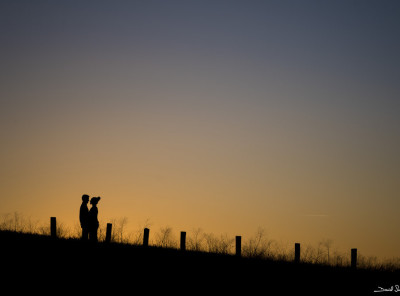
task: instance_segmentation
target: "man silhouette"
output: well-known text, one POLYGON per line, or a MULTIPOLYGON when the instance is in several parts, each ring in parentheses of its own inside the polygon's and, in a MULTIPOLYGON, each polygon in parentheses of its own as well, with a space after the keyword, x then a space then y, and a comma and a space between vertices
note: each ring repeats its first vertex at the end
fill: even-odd
POLYGON ((83 195, 82 196, 82 203, 80 207, 80 215, 79 215, 81 227, 82 229, 82 239, 83 241, 87 241, 88 240, 89 228, 89 212, 87 204, 88 204, 89 200, 89 196, 85 194, 83 195))

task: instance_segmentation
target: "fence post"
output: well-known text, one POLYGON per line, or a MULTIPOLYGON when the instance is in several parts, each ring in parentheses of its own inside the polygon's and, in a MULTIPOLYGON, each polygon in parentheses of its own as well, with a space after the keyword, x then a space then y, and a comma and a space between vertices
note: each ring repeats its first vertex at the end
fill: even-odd
POLYGON ((111 223, 107 223, 106 236, 105 241, 106 243, 110 243, 111 241, 112 225, 111 223))
POLYGON ((295 260, 294 258, 295 263, 299 263, 300 261, 300 243, 295 243, 295 260))
POLYGON ((144 247, 148 247, 149 239, 149 231, 151 231, 147 228, 144 229, 143 245, 144 247))
POLYGON ((186 232, 183 232, 182 230, 181 234, 180 247, 181 251, 185 251, 186 249, 186 232))
POLYGON ((236 236, 236 256, 241 257, 241 236, 236 236))
POLYGON ((357 250, 358 249, 354 248, 352 249, 351 250, 351 268, 356 269, 357 263, 357 250))
POLYGON ((56 217, 51 217, 50 220, 51 224, 50 222, 51 226, 50 224, 51 236, 53 238, 57 238, 56 227, 56 217))

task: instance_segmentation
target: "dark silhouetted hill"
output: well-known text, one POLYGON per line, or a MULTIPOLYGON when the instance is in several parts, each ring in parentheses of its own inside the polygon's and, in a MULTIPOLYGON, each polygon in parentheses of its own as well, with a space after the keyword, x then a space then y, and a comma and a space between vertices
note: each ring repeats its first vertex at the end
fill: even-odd
POLYGON ((307 264, 240 258, 230 255, 223 255, 154 247, 147 247, 110 243, 112 244, 99 243, 95 244, 85 243, 75 239, 53 239, 47 236, 0 231, 2 283, 3 289, 16 292, 40 292, 45 294, 74 293, 84 294, 88 293, 137 294, 147 294, 156 295, 169 293, 183 295, 203 294, 212 295, 227 295, 231 293, 247 295, 291 295, 295 294, 314 295, 368 295, 380 287, 389 287, 400 283, 399 272, 367 270, 355 270, 345 267, 333 267, 307 264))

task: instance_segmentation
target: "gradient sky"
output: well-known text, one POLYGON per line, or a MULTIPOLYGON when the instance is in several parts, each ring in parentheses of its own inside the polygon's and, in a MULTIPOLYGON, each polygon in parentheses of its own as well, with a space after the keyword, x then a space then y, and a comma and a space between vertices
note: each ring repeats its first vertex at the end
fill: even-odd
POLYGON ((77 222, 81 195, 101 196, 99 215, 105 224, 109 218, 126 216, 133 228, 149 218, 155 229, 167 225, 178 231, 200 227, 209 232, 250 237, 261 225, 271 238, 290 243, 314 243, 329 237, 342 252, 357 247, 362 254, 383 257, 400 256, 400 154, 400 1, 277 1, 191 1, 53 1, 27 1, 2 0, 0 4, 0 158, 0 213, 18 212, 47 221, 51 215, 71 225, 77 222))

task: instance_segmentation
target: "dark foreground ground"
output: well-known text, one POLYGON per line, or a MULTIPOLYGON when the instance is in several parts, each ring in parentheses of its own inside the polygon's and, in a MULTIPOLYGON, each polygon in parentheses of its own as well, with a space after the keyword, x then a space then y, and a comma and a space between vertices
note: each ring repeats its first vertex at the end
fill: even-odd
MULTIPOLYGON (((77 240, 51 239, 50 237, 9 232, 0 232, 1 268, 0 286, 11 295, 26 293, 59 294, 67 295, 72 293, 80 295, 88 294, 135 295, 175 295, 227 295, 232 294, 241 295, 378 295, 374 292, 378 287, 389 288, 400 283, 400 272, 361 270, 313 265, 240 258, 233 256, 194 252, 183 252, 176 250, 151 247, 145 248, 138 246, 99 243, 95 245, 81 242, 77 240)), ((392 294, 396 292, 386 292, 378 294, 392 294)))

